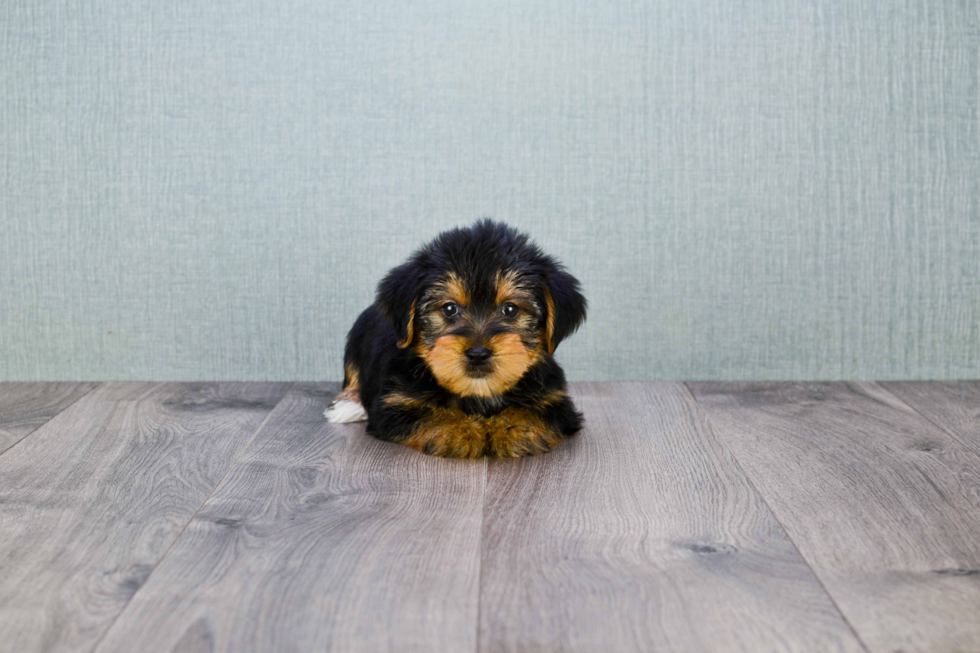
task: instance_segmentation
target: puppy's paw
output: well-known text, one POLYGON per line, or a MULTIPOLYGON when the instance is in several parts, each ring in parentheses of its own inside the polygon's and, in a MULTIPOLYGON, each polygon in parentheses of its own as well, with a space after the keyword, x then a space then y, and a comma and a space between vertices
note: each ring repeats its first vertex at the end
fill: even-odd
POLYGON ((488 453, 499 458, 512 458, 537 455, 548 452, 562 440, 561 436, 542 421, 538 415, 530 411, 518 409, 508 409, 491 419, 489 432, 488 453))
POLYGON ((538 455, 549 451, 562 440, 551 433, 542 432, 506 433, 496 432, 489 442, 489 454, 499 458, 513 458, 538 455))
POLYGON ((344 399, 338 399, 327 408, 324 412, 324 417, 332 423, 350 423, 362 421, 366 421, 368 417, 364 408, 361 402, 344 399))
POLYGON ((483 456, 487 437, 480 421, 460 414, 458 418, 448 417, 431 417, 420 422, 411 436, 402 443, 429 455, 450 458, 475 458, 483 456))
POLYGON ((434 437, 420 443, 416 440, 404 443, 409 446, 429 455, 446 458, 469 459, 477 458, 484 455, 485 441, 481 438, 447 438, 434 437))

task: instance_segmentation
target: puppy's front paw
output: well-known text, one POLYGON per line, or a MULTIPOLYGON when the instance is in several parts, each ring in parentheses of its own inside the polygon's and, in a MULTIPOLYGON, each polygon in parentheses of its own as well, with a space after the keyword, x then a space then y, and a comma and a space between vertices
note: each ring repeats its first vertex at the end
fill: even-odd
POLYGON ((479 422, 461 415, 459 418, 431 418, 420 423, 410 437, 402 443, 426 454, 450 458, 476 458, 484 455, 486 443, 486 434, 479 422))
POLYGON ((489 455, 501 458, 512 458, 537 455, 548 452, 562 440, 550 433, 533 431, 519 432, 512 431, 505 433, 496 432, 489 442, 489 455))
POLYGON ((560 435, 543 423, 539 416, 530 411, 510 409, 504 411, 492 419, 488 434, 488 455, 504 458, 530 456, 548 452, 563 440, 560 435))

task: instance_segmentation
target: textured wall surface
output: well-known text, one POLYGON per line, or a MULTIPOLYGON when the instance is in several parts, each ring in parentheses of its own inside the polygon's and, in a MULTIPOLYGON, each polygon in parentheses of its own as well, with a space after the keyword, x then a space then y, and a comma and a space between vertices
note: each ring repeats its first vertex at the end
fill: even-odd
POLYGON ((642 3, 449 1, 393 2, 133 0, 3 0, 0 17, 0 379, 339 379, 343 336, 382 273, 440 230, 487 214, 524 228, 580 276, 591 302, 590 322, 558 351, 572 379, 944 378, 980 377, 980 3, 970 0, 921 2, 760 0, 660 0, 642 3))

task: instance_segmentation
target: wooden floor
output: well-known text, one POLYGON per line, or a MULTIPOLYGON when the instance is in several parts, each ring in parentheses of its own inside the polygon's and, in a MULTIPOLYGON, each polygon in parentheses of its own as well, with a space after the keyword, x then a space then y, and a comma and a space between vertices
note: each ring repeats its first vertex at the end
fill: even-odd
POLYGON ((321 416, 336 384, 216 383, 0 384, 0 651, 200 652, 439 651, 765 651, 980 652, 980 382, 954 383, 648 383, 576 384, 572 392, 588 423, 580 436, 544 456, 518 460, 449 461, 371 439, 360 425, 329 425, 321 416))

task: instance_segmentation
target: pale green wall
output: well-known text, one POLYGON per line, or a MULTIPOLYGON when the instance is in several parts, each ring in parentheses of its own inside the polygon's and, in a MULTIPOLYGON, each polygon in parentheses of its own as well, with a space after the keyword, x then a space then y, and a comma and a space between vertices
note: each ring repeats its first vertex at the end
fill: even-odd
POLYGON ((439 230, 486 214, 523 227, 581 277, 592 306, 588 325, 558 351, 573 379, 883 378, 980 377, 980 2, 664 0, 631 3, 444 1, 374 3, 289 0, 200 1, 3 0, 0 17, 0 379, 338 379, 343 336, 382 273, 439 230))

